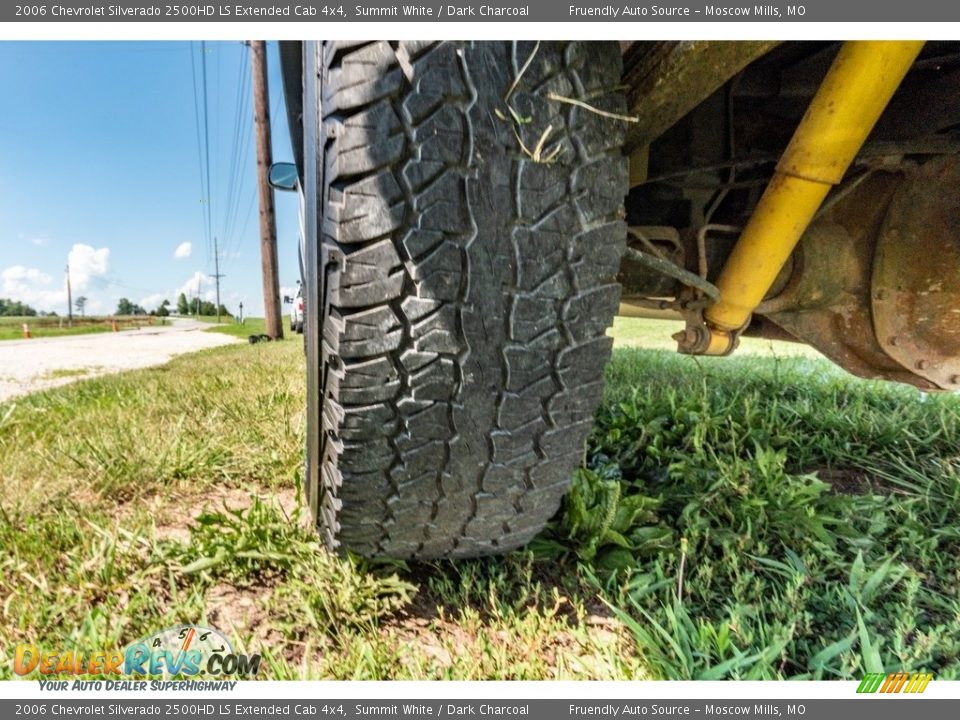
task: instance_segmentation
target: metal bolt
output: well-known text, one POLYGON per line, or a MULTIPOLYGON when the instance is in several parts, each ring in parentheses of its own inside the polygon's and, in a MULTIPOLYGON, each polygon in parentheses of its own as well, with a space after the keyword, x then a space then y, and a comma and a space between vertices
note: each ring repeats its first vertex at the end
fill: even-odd
POLYGON ((703 336, 703 331, 695 327, 687 327, 686 329, 673 335, 672 338, 677 341, 679 351, 689 351, 697 347, 702 342, 703 336))
POLYGON ((920 370, 924 370, 928 367, 928 363, 926 360, 922 359, 917 361, 915 365, 916 369, 920 370))
POLYGON ((888 340, 888 344, 892 346, 896 346, 898 344, 898 340, 897 336, 891 336, 888 340))
POLYGON ((950 379, 950 383, 956 385, 960 385, 960 375, 953 375, 950 379))

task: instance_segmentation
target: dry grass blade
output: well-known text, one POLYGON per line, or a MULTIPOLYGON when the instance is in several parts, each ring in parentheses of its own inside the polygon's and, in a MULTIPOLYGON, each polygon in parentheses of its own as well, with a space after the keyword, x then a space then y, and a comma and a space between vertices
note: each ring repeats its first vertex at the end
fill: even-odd
POLYGON ((609 112, 598 108, 583 101, 559 95, 552 92, 546 94, 547 99, 576 106, 601 116, 626 122, 635 123, 640 122, 638 117, 609 112))
POLYGON ((524 75, 538 52, 540 45, 540 41, 536 41, 533 49, 527 59, 524 63, 504 97, 504 103, 507 104, 514 91, 515 91, 524 75))
POLYGON ((549 164, 556 161, 562 149, 559 144, 555 145, 550 151, 544 154, 544 149, 548 138, 553 129, 553 125, 549 125, 541 135, 536 145, 532 151, 525 145, 514 127, 514 134, 524 153, 535 162, 549 164))

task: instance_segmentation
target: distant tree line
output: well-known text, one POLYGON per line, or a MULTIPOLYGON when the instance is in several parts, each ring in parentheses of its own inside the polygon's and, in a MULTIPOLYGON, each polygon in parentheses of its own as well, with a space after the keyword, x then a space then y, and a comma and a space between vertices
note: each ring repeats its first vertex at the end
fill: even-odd
POLYGON ((29 305, 21 302, 8 299, 0 298, 0 316, 10 317, 13 316, 37 316, 37 311, 29 305))
MULTIPOLYGON (((217 307, 215 303, 208 301, 199 301, 195 298, 188 299, 184 293, 180 293, 177 299, 176 311, 180 315, 193 315, 197 314, 207 316, 213 316, 217 315, 217 307)), ((222 303, 220 306, 220 315, 227 316, 233 316, 222 303)))
MULTIPOLYGON (((160 317, 168 317, 171 313, 170 308, 171 304, 169 300, 164 299, 157 309, 148 312, 140 305, 132 302, 127 298, 120 298, 114 315, 148 315, 160 317)), ((213 302, 207 301, 188 300, 182 292, 177 301, 177 313, 183 316, 197 314, 208 316, 217 316, 217 307, 213 302)), ((222 316, 228 316, 232 315, 222 303, 219 310, 222 316)))
MULTIPOLYGON (((168 317, 171 313, 171 302, 165 299, 156 309, 148 312, 140 305, 126 298, 120 298, 114 315, 148 315, 160 317, 168 317)), ((181 293, 177 301, 177 313, 181 315, 190 315, 197 314, 198 310, 200 315, 213 316, 217 315, 217 306, 212 302, 193 299, 189 300, 181 293)), ((40 312, 23 302, 0 298, 0 317, 27 316, 58 316, 55 312, 40 312)), ((89 299, 82 295, 74 303, 77 311, 83 316, 89 299)), ((220 309, 220 314, 224 316, 232 315, 222 303, 220 309)))
POLYGON ((141 306, 124 297, 123 297, 118 300, 118 304, 114 314, 117 315, 146 315, 147 313, 141 306))

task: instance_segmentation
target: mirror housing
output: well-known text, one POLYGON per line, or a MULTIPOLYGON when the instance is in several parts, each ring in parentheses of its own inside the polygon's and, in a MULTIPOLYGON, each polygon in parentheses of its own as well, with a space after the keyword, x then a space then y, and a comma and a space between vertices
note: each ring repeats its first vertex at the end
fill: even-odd
POLYGON ((283 296, 282 302, 285 304, 290 304, 294 301, 293 300, 290 296, 283 296))
POLYGON ((287 191, 295 191, 298 185, 298 177, 296 165, 294 163, 282 162, 272 164, 269 171, 268 180, 269 185, 276 190, 287 191))

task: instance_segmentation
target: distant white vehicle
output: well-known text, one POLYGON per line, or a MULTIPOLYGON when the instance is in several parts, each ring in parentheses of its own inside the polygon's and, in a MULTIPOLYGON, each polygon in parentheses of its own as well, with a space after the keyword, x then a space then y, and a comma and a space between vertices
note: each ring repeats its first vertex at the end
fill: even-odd
POLYGON ((303 334, 304 322, 304 309, 303 288, 302 283, 298 280, 298 287, 296 295, 292 298, 288 297, 284 297, 284 302, 291 304, 290 319, 290 330, 299 334, 303 334))

